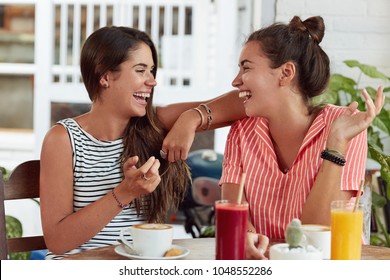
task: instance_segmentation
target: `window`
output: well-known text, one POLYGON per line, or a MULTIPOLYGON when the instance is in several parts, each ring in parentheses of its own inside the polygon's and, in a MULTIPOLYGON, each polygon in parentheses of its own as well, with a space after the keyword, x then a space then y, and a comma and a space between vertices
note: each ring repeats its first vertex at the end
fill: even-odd
POLYGON ((13 63, 34 63, 34 29, 35 9, 33 5, 2 5, 0 8, 0 62, 13 63))
POLYGON ((0 128, 11 129, 33 129, 33 76, 0 75, 0 84, 2 85, 0 89, 0 128))
MULTIPOLYGON (((30 64, 34 63, 34 32, 35 10, 34 5, 0 5, 0 63, 30 64)), ((8 65, 3 66, 3 72, 7 72, 7 66, 11 69, 9 74, 0 74, 0 129, 22 129, 32 130, 33 126, 33 87, 34 77, 29 70, 24 65, 16 68, 8 65)))

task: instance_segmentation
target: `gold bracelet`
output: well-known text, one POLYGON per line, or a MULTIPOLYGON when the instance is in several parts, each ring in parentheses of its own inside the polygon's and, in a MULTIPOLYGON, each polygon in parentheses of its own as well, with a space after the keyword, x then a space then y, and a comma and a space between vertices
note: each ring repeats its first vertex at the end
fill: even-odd
POLYGON ((206 128, 202 129, 204 130, 208 130, 210 127, 212 123, 212 118, 211 114, 212 112, 210 108, 205 104, 201 103, 203 104, 198 105, 204 108, 207 114, 207 124, 206 128))
POLYGON ((206 104, 202 103, 203 104, 198 105, 204 107, 207 113, 207 114, 211 114, 212 111, 211 110, 206 104))
POLYGON ((203 126, 204 124, 204 116, 202 112, 199 108, 193 108, 193 110, 197 111, 199 114, 201 118, 201 124, 197 127, 199 128, 203 126))

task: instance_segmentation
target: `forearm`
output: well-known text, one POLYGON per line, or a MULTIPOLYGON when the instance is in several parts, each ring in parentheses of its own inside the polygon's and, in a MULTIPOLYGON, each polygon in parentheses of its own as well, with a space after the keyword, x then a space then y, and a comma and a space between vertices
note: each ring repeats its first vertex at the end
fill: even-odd
POLYGON ((303 208, 302 216, 301 218, 303 223, 313 223, 330 225, 330 205, 333 200, 340 200, 349 199, 354 195, 360 181, 359 174, 364 173, 367 150, 367 142, 366 133, 361 133, 354 137, 352 140, 345 136, 346 127, 336 126, 333 123, 326 142, 326 148, 337 152, 343 155, 346 160, 345 166, 341 166, 335 163, 325 159, 323 161, 312 188, 303 208), (347 188, 351 191, 341 190, 347 188), (352 178, 350 174, 355 174, 352 178), (341 180, 343 177, 343 183, 341 180))
POLYGON ((343 167, 329 161, 324 160, 321 166, 313 186, 303 208, 301 219, 303 224, 317 224, 330 225, 330 205, 332 200, 340 200, 349 199, 353 196, 353 191, 344 191, 340 190, 342 170, 343 167))
MULTIPOLYGON (((110 191, 100 199, 92 203, 80 210, 67 215, 62 219, 55 223, 47 224, 44 230, 45 240, 48 246, 49 250, 56 254, 62 254, 68 251, 76 248, 83 244, 92 238, 112 220, 121 210, 121 209, 110 191)), ((51 212, 56 211, 54 208, 51 212)))
MULTIPOLYGON (((198 128, 198 130, 202 130, 199 126, 201 123, 201 118, 197 112, 192 109, 198 107, 202 103, 206 104, 211 109, 212 123, 209 129, 214 129, 228 125, 237 120, 245 117, 245 111, 242 102, 238 96, 238 92, 234 90, 212 99, 204 101, 194 102, 178 103, 156 108, 157 115, 159 119, 167 129, 171 129, 179 117, 185 118, 187 123, 192 123, 194 127, 198 128), (189 110, 194 111, 187 114, 189 110)), ((206 119, 207 115, 204 110, 205 109, 200 108, 206 119)))
POLYGON ((196 131, 203 131, 209 129, 213 129, 228 125, 237 120, 245 117, 245 111, 237 91, 232 91, 218 97, 207 101, 200 102, 175 104, 164 107, 156 108, 157 116, 163 124, 169 131, 162 144, 161 150, 166 154, 165 159, 172 163, 178 160, 183 160, 187 159, 189 151, 194 140, 196 131), (204 103, 212 111, 208 114, 205 107, 198 105, 204 103))
MULTIPOLYGON (((62 254, 81 245, 93 237, 115 218, 122 209, 136 198, 153 192, 160 182, 160 177, 158 173, 160 162, 151 156, 140 168, 134 168, 138 161, 138 157, 134 156, 129 158, 123 165, 123 171, 124 179, 112 191, 108 191, 105 195, 92 202, 85 207, 76 212, 73 209, 73 176, 64 176, 64 183, 59 185, 57 189, 52 187, 55 183, 54 177, 60 178, 61 174, 57 172, 55 177, 49 174, 42 178, 43 194, 42 217, 44 233, 47 238, 47 242, 48 248, 57 254, 62 254)), ((102 185, 97 184, 97 190, 102 185)))
MULTIPOLYGON (((324 160, 312 189, 303 208, 302 219, 303 223, 313 223, 330 224, 330 204, 332 200, 345 199, 350 199, 358 188, 359 181, 363 178, 364 174, 367 146, 366 129, 375 117, 380 111, 384 104, 383 91, 381 87, 377 90, 375 104, 364 89, 362 94, 366 100, 367 112, 362 112, 356 111, 357 104, 353 102, 332 124, 327 140, 326 147, 330 150, 334 150, 346 156, 346 161, 350 160, 348 174, 353 174, 354 177, 349 177, 347 182, 341 182, 343 167, 328 161, 324 160), (350 184, 349 189, 352 191, 340 191, 341 184, 350 184)), ((347 174, 344 170, 344 178, 347 174)))
MULTIPOLYGON (((177 103, 164 106, 160 106, 156 107, 156 113, 158 118, 163 125, 166 129, 170 130, 173 126, 182 113, 193 108, 198 106, 201 102, 186 102, 184 103, 177 103)), ((194 113, 194 117, 189 119, 193 119, 191 120, 200 123, 200 121, 196 115, 194 113)))
POLYGON ((210 128, 213 129, 229 125, 235 121, 246 117, 245 110, 243 104, 243 100, 239 98, 238 91, 234 90, 223 95, 209 101, 205 103, 212 111, 211 116, 212 114, 212 124, 210 128))

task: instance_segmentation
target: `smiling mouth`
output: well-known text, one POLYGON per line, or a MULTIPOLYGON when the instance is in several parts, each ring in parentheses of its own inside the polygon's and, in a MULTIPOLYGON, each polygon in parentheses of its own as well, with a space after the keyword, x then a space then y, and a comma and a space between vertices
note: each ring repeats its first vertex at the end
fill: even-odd
POLYGON ((133 95, 136 100, 139 101, 143 101, 147 102, 151 95, 150 93, 134 93, 133 95))
POLYGON ((251 93, 248 91, 243 91, 239 92, 239 98, 245 98, 247 100, 251 98, 251 93))

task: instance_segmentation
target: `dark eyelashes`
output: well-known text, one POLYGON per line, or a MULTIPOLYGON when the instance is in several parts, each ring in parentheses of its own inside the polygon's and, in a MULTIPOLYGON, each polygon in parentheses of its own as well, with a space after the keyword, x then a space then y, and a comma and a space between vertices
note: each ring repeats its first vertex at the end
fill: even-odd
MULTIPOLYGON (((143 69, 141 70, 136 70, 137 73, 143 73, 147 71, 148 70, 143 69)), ((150 73, 153 73, 154 69, 152 69, 151 68, 150 73)))

